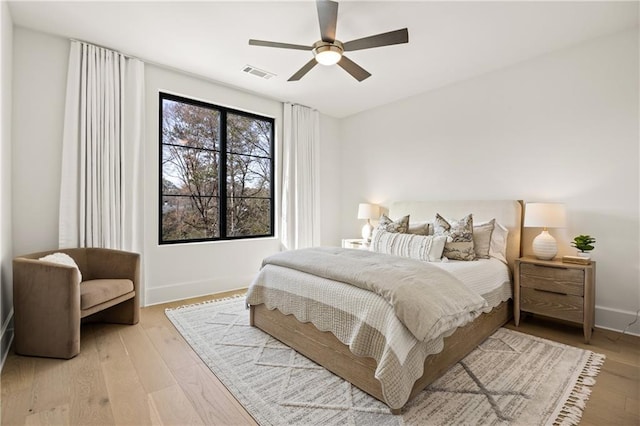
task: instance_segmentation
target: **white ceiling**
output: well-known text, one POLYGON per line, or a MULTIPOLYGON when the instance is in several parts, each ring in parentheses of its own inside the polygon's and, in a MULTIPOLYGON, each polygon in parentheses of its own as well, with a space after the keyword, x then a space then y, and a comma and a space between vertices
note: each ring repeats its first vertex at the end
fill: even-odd
POLYGON ((190 2, 146 1, 140 2, 54 2, 11 1, 9 5, 15 25, 99 44, 152 62, 183 70, 226 84, 279 100, 305 104, 334 117, 344 117, 519 62, 535 56, 638 25, 638 2, 496 2, 340 1, 336 38, 345 41, 407 27, 409 31, 409 44, 351 52, 347 55, 373 75, 361 84, 339 67, 316 66, 300 82, 287 82, 288 78, 312 57, 312 52, 248 46, 248 38, 309 45, 320 39, 315 2, 309 0, 281 2, 210 1, 190 2), (275 78, 264 80, 241 71, 246 64, 275 73, 275 78))

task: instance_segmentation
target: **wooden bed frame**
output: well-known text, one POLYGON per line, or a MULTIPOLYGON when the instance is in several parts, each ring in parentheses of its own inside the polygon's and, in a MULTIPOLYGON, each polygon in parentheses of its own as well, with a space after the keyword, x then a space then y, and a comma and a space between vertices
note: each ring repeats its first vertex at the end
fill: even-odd
MULTIPOLYGON (((377 364, 373 358, 356 356, 330 332, 322 332, 311 323, 301 323, 292 315, 284 315, 277 309, 269 310, 263 304, 250 306, 250 324, 257 327, 374 397, 384 402, 380 383, 374 376, 377 364)), ((510 230, 507 246, 507 260, 512 272, 514 263, 521 253, 520 242, 522 223, 522 201, 424 201, 394 203, 389 210, 390 217, 396 218, 409 213, 412 221, 432 221, 436 212, 445 217, 460 218, 471 212, 474 216, 474 224, 494 218, 510 230)), ((480 316, 474 321, 458 329, 444 340, 444 350, 438 354, 428 356, 425 361, 423 375, 414 384, 409 401, 431 383, 441 376, 511 318, 513 313, 511 300, 502 303, 490 312, 480 316)), ((391 409, 392 413, 399 414, 403 409, 391 409)))

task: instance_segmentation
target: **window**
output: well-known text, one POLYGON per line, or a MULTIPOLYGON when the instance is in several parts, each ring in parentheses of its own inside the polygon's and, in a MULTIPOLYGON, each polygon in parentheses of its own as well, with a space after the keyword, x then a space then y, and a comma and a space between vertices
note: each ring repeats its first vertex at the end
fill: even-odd
POLYGON ((273 119, 160 92, 160 222, 159 239, 161 244, 274 236, 274 185, 273 181, 274 157, 274 123, 273 119))

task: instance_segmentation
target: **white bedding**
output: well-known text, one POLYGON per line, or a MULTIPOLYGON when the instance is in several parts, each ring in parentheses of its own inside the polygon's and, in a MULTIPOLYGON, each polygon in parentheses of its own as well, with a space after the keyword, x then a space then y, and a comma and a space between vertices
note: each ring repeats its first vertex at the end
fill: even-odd
MULTIPOLYGON (((331 332, 356 355, 373 357, 378 365, 375 376, 380 382, 387 404, 393 408, 402 407, 407 400, 413 384, 423 373, 424 360, 429 355, 439 353, 443 348, 443 338, 451 334, 454 330, 428 342, 419 342, 396 317, 390 305, 381 297, 367 290, 294 270, 273 265, 266 265, 249 289, 246 302, 252 305, 263 304, 269 309, 278 308, 283 314, 293 314, 300 322, 312 322, 319 330, 331 332)), ((443 262, 434 264, 449 271, 473 290, 481 294, 488 301, 487 313, 511 296, 511 287, 508 267, 494 258, 471 262, 443 262)))
POLYGON ((507 266, 501 261, 495 258, 481 259, 474 261, 455 261, 435 262, 431 263, 451 273, 460 280, 471 290, 483 296, 488 302, 491 307, 495 307, 502 302, 511 298, 512 293, 511 288, 511 275, 507 266))

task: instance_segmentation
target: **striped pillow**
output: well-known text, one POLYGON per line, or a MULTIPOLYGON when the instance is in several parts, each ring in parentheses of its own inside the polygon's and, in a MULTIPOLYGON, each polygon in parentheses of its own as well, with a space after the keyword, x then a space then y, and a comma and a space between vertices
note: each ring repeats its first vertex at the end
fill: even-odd
POLYGON ((412 234, 388 232, 383 230, 378 230, 374 233, 370 247, 371 251, 416 259, 430 262, 437 261, 441 259, 446 240, 446 236, 427 236, 412 234))

